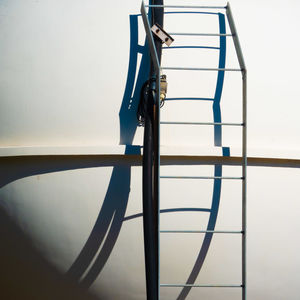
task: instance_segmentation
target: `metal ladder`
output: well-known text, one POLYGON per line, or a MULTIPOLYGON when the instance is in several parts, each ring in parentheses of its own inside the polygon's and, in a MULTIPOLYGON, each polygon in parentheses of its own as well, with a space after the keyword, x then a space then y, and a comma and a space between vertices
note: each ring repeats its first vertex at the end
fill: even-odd
POLYGON ((158 214, 158 278, 157 282, 158 288, 158 292, 157 299, 160 299, 160 287, 178 287, 187 288, 215 287, 242 288, 242 300, 246 300, 247 295, 246 256, 246 245, 247 231, 246 213, 247 205, 246 201, 247 165, 247 74, 246 67, 243 56, 229 3, 225 6, 188 6, 184 5, 180 6, 176 5, 146 5, 142 0, 141 11, 142 17, 150 50, 150 56, 156 72, 156 103, 159 103, 156 115, 158 125, 157 148, 155 161, 158 165, 157 170, 157 179, 154 183, 156 186, 155 190, 157 194, 155 196, 157 200, 158 214), (208 9, 225 10, 229 27, 231 32, 230 34, 214 33, 170 33, 171 36, 177 35, 192 36, 219 36, 232 37, 240 68, 196 68, 174 67, 162 67, 159 62, 146 10, 146 8, 151 8, 154 7, 161 8, 184 9, 208 9), (161 122, 159 110, 160 104, 160 76, 162 70, 195 71, 210 71, 241 72, 242 78, 242 123, 205 122, 161 122), (242 180, 242 227, 240 231, 210 230, 161 230, 159 218, 160 214, 160 179, 208 179, 231 180, 242 180), (235 126, 242 126, 242 177, 210 176, 160 176, 160 124, 180 125, 235 126), (237 234, 241 234, 242 238, 242 274, 241 283, 237 284, 182 284, 160 283, 160 233, 184 233, 237 234))

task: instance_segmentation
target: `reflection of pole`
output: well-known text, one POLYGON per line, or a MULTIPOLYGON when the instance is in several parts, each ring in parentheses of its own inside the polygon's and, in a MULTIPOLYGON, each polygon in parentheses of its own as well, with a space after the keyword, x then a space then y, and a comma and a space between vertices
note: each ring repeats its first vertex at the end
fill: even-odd
POLYGON ((242 286, 243 284, 242 293, 242 300, 246 300, 246 284, 247 280, 246 271, 247 270, 246 265, 246 251, 247 225, 247 196, 247 166, 247 72, 245 68, 242 72, 243 92, 243 132, 243 154, 242 152, 243 157, 242 172, 243 179, 242 186, 242 229, 243 233, 242 238, 242 286))

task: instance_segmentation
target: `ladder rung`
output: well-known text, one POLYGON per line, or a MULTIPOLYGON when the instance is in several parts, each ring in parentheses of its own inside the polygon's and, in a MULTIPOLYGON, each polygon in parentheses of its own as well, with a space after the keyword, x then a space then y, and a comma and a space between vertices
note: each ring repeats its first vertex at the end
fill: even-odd
POLYGON ((162 8, 192 8, 209 9, 225 9, 228 7, 224 6, 186 6, 170 5, 145 5, 145 7, 162 8))
POLYGON ((201 68, 183 67, 161 67, 162 70, 182 70, 199 71, 242 71, 242 69, 234 68, 201 68))
POLYGON ((241 123, 231 123, 213 122, 175 122, 161 121, 160 124, 180 125, 214 125, 231 126, 242 126, 245 124, 241 123))
POLYGON ((213 287, 230 288, 240 288, 244 286, 241 284, 160 284, 161 287, 213 287))
POLYGON ((202 46, 196 46, 188 45, 184 46, 184 45, 182 46, 171 46, 167 47, 163 46, 162 49, 190 49, 207 49, 218 50, 221 48, 219 47, 202 46))
POLYGON ((223 179, 238 180, 245 179, 242 177, 236 177, 218 176, 160 176, 160 178, 165 179, 223 179))
POLYGON ((200 101, 198 100, 205 101, 214 101, 214 98, 210 98, 198 97, 178 97, 174 98, 176 97, 168 98, 169 97, 165 98, 165 101, 183 100, 186 101, 200 101))
POLYGON ((242 234, 245 232, 241 231, 226 231, 204 230, 160 230, 160 233, 210 233, 227 234, 242 234))
POLYGON ((186 36, 234 36, 231 34, 226 34, 210 33, 169 33, 169 35, 173 35, 186 36))

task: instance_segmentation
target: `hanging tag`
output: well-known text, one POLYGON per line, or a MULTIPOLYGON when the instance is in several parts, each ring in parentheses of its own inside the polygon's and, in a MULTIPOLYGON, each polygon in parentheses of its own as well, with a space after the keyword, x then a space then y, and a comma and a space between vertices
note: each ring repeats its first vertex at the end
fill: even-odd
POLYGON ((163 30, 163 29, 159 24, 155 23, 152 27, 151 29, 154 34, 164 43, 168 46, 172 45, 171 44, 174 40, 168 33, 163 30))

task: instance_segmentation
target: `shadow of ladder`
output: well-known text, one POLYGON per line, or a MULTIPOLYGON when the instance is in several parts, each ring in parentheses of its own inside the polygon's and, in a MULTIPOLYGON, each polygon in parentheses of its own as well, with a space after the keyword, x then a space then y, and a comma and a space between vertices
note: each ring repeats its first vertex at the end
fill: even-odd
MULTIPOLYGON (((156 116, 157 136, 155 137, 157 148, 155 152, 156 157, 155 159, 154 190, 156 194, 154 196, 157 202, 158 227, 158 251, 157 255, 158 259, 158 267, 157 282, 158 292, 157 299, 160 299, 160 288, 183 288, 176 300, 184 300, 192 288, 203 288, 207 287, 216 288, 242 288, 242 300, 246 300, 247 295, 246 290, 246 188, 247 154, 247 75, 246 68, 231 10, 229 2, 225 7, 221 6, 214 6, 160 5, 145 5, 142 0, 141 12, 149 46, 151 59, 156 71, 156 103, 160 103, 160 76, 162 70, 186 71, 214 71, 224 75, 224 72, 241 72, 242 78, 242 110, 243 119, 242 123, 226 123, 214 120, 214 122, 182 122, 160 121, 159 111, 160 105, 157 105, 156 116), (152 34, 146 11, 146 7, 151 8, 155 7, 160 8, 185 9, 200 13, 199 10, 204 9, 215 10, 225 10, 231 34, 226 34, 225 29, 225 22, 223 32, 220 25, 220 33, 170 33, 171 36, 181 35, 182 36, 220 36, 220 44, 222 39, 232 36, 240 68, 225 68, 225 57, 224 64, 220 63, 218 68, 195 68, 164 66, 160 66, 154 43, 152 34), (196 180, 214 180, 214 183, 224 180, 239 180, 242 184, 242 228, 238 231, 214 230, 216 215, 213 226, 213 230, 177 230, 161 230, 159 218, 160 214, 160 179, 175 179, 183 180, 187 179, 196 180), (215 132, 215 145, 216 143, 216 131, 223 126, 238 126, 242 127, 242 177, 236 177, 222 176, 222 172, 215 172, 215 176, 174 176, 172 175, 160 176, 160 125, 166 125, 183 126, 187 125, 206 126, 214 126, 215 132), (198 271, 194 268, 189 278, 185 284, 165 283, 160 283, 160 234, 185 234, 187 233, 203 234, 210 239, 202 262, 198 267, 198 271), (214 234, 237 234, 242 236, 242 274, 241 283, 235 284, 194 284, 200 270, 208 250, 211 239, 214 234)), ((218 146, 222 146, 220 142, 218 146)), ((223 86, 223 79, 221 84, 223 86)))

